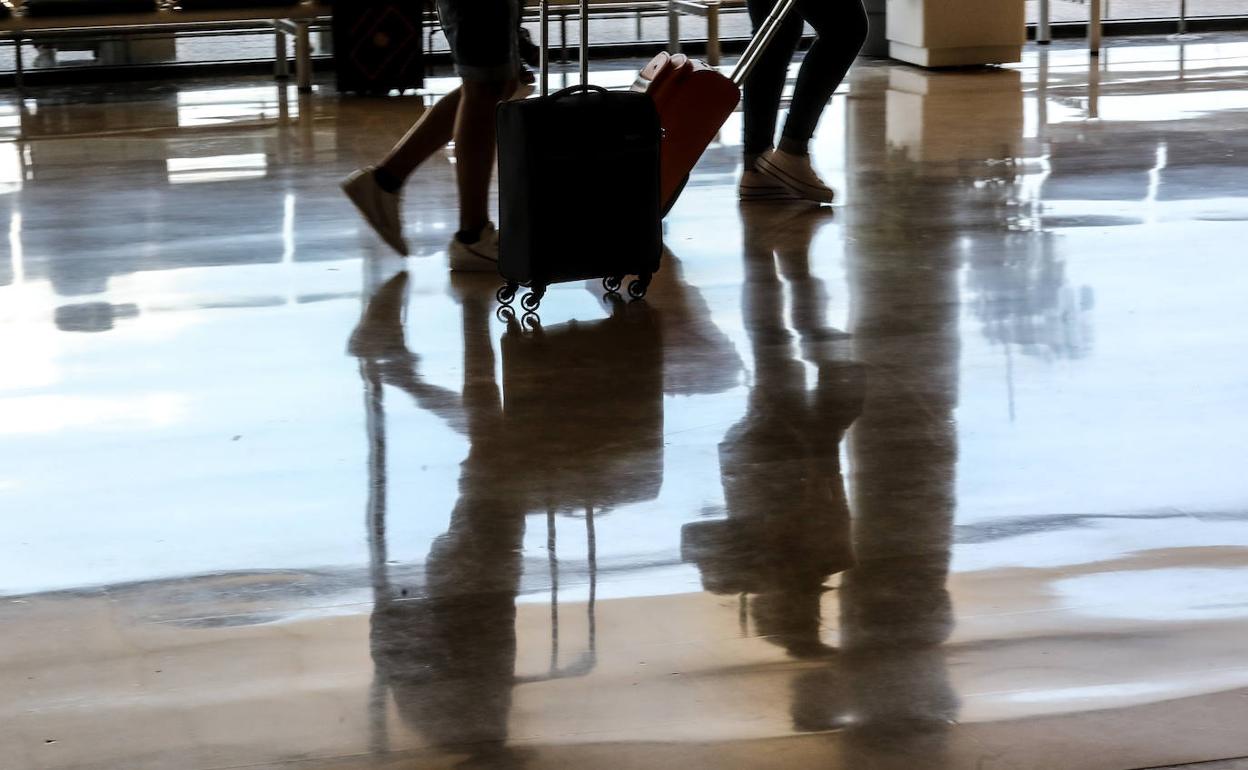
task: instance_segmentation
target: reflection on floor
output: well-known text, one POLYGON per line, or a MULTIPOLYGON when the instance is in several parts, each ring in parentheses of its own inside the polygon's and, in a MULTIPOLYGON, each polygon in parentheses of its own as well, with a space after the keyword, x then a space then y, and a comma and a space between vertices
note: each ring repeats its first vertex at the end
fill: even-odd
MULTIPOLYGON (((843 195, 835 209, 735 203, 739 120, 730 121, 667 223, 665 265, 646 302, 626 304, 579 283, 551 289, 539 325, 495 319, 491 277, 448 277, 444 261, 455 205, 449 156, 420 169, 407 198, 408 233, 419 255, 400 263, 362 227, 334 184, 350 168, 381 153, 419 109, 417 102, 298 97, 261 82, 40 94, 0 104, 0 220, 9 223, 0 292, 0 767, 8 768, 619 768, 1136 768, 1247 756, 1248 492, 1238 465, 1248 449, 1248 314, 1239 277, 1248 226, 1248 41, 1222 36, 1185 45, 1151 41, 1111 48, 1097 65, 1075 46, 1031 53, 1019 68, 939 73, 864 61, 825 114, 815 158, 843 195)), ((600 76, 609 85, 632 78, 625 65, 600 76)))

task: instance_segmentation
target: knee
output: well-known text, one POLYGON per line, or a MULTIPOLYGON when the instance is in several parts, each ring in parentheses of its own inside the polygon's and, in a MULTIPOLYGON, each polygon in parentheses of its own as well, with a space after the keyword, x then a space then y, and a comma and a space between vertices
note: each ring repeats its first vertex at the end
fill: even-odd
POLYGON ((464 80, 462 88, 463 99, 473 105, 481 105, 486 104, 493 105, 502 100, 515 90, 515 81, 498 80, 494 81, 464 80))
POLYGON ((861 49, 867 40, 869 23, 867 14, 862 0, 807 0, 799 5, 801 14, 814 30, 819 38, 847 48, 851 48, 856 52, 861 49))

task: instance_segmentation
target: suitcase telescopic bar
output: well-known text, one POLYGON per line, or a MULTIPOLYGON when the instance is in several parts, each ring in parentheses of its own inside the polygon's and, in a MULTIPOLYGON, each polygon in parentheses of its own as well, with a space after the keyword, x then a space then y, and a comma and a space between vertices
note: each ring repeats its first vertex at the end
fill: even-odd
POLYGON ((580 22, 579 26, 580 44, 579 56, 580 74, 580 85, 588 85, 589 63, 589 0, 581 0, 580 5, 579 18, 580 22))
POLYGON ((779 0, 772 9, 747 46, 732 73, 730 78, 735 85, 741 86, 771 43, 795 4, 796 0, 779 0))
MULTIPOLYGON (((759 27, 733 71, 730 78, 734 84, 741 86, 771 43, 794 6, 797 0, 779 0, 759 27)), ((549 50, 549 0, 540 0, 539 6, 540 42, 540 92, 542 96, 548 95, 550 67, 549 50)), ((579 64, 580 84, 588 85, 589 63, 589 0, 579 0, 579 64)))
MULTIPOLYGON (((542 0, 539 4, 540 46, 540 94, 546 97, 549 93, 549 33, 548 29, 549 13, 549 0, 542 0)), ((589 63, 589 31, 588 27, 589 15, 589 0, 580 0, 579 7, 579 72, 581 85, 588 85, 589 63)))
POLYGON ((544 97, 548 95, 549 89, 549 32, 548 28, 549 0, 541 0, 539 8, 539 39, 540 47, 539 51, 540 73, 540 95, 544 97))

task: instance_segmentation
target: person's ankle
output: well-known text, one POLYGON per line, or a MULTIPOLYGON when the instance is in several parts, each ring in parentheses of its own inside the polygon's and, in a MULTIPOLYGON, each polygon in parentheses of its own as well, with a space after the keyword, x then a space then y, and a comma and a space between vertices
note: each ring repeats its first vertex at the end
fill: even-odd
POLYGON ((481 238, 486 225, 483 224, 474 228, 467 228, 459 230, 455 235, 456 240, 464 244, 469 245, 477 243, 481 238))
POLYGON ((378 166, 373 171, 374 179, 379 187, 384 191, 393 194, 397 194, 402 188, 404 181, 401 177, 388 170, 383 166, 378 166))
POLYGON ((754 170, 758 159, 764 154, 772 149, 769 147, 759 151, 748 151, 744 152, 744 169, 747 171, 754 170))
POLYGON ((778 147, 779 151, 789 154, 806 157, 809 153, 809 142, 782 136, 778 147))

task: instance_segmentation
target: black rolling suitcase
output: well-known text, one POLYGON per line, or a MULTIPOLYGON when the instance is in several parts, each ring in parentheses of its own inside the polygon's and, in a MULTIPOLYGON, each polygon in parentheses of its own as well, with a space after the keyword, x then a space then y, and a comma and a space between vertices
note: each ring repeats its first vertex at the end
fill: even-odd
POLYGON ((425 2, 409 0, 335 0, 332 9, 332 25, 336 84, 339 91, 370 95, 383 95, 392 90, 405 90, 423 87, 424 79, 422 24, 425 2))
MULTIPOLYGON (((652 99, 642 93, 609 91, 587 84, 588 50, 584 24, 580 38, 581 84, 547 96, 549 49, 547 26, 548 0, 541 0, 542 97, 500 104, 497 115, 500 210, 499 271, 507 283, 497 292, 500 303, 509 305, 522 285, 530 289, 521 302, 527 311, 535 311, 550 283, 600 278, 608 292, 617 293, 627 275, 638 276, 627 288, 634 300, 642 297, 659 266, 662 249, 659 161, 661 125, 652 99)), ((588 0, 581 0, 581 16, 586 19, 588 0)))

